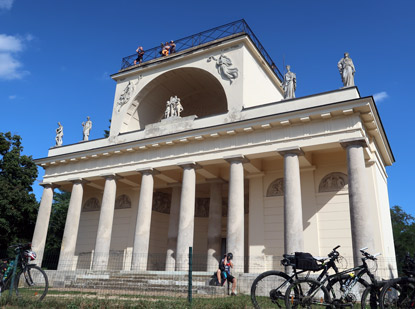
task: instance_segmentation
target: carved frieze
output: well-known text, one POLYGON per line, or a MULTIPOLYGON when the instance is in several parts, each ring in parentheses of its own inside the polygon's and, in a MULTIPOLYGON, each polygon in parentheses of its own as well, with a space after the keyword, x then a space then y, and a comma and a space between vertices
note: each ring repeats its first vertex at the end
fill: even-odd
POLYGON ((284 194, 284 183, 283 178, 279 178, 275 180, 269 185, 266 195, 268 197, 279 196, 283 196, 284 194))
POLYGON ((99 211, 101 206, 99 201, 98 199, 94 197, 95 198, 89 198, 84 204, 82 208, 83 213, 84 212, 99 211))
POLYGON ((142 76, 140 75, 138 79, 135 83, 130 81, 128 83, 120 95, 116 104, 117 112, 120 112, 121 108, 129 102, 133 95, 135 88, 142 76))
POLYGON ((327 174, 321 181, 319 185, 319 192, 328 192, 347 191, 348 189, 348 178, 346 174, 339 172, 332 172, 334 173, 327 174))
POLYGON ((123 195, 118 196, 115 201, 115 209, 122 209, 131 208, 131 200, 127 195, 123 194, 123 195))
POLYGON ((210 56, 207 60, 207 62, 211 62, 209 61, 214 60, 216 61, 216 67, 218 71, 222 78, 227 79, 231 82, 229 83, 232 84, 232 81, 236 79, 239 75, 239 70, 236 68, 232 68, 232 62, 230 58, 222 54, 221 54, 218 59, 213 56, 210 56))
POLYGON ((152 210, 158 212, 168 214, 170 213, 171 196, 167 193, 155 191, 153 195, 153 201, 152 210))

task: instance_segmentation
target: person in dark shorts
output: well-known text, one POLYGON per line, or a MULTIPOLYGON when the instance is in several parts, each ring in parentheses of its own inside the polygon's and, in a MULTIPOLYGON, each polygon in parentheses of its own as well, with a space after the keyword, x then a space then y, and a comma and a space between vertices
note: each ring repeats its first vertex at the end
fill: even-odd
POLYGON ((141 46, 139 47, 138 47, 136 51, 137 53, 137 57, 135 61, 134 60, 134 65, 136 65, 138 60, 139 63, 142 63, 144 53, 145 53, 142 46, 141 46))
POLYGON ((221 260, 219 264, 219 269, 217 270, 217 274, 218 284, 222 286, 225 282, 227 280, 232 283, 232 291, 231 295, 236 297, 236 278, 231 275, 230 272, 231 268, 233 268, 233 264, 232 260, 233 258, 233 254, 229 252, 229 253, 225 254, 223 258, 221 260))

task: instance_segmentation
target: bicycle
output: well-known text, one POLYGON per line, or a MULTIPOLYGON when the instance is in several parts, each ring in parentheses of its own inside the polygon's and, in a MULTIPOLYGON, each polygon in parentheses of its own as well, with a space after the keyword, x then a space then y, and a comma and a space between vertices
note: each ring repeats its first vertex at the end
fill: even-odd
POLYGON ((41 301, 47 294, 49 285, 46 273, 39 267, 34 264, 28 264, 36 259, 36 253, 31 250, 31 243, 27 244, 18 244, 9 247, 14 248, 16 255, 14 259, 10 258, 1 259, 7 267, 4 272, 0 272, 0 294, 6 290, 10 290, 10 296, 14 289, 17 296, 22 298, 31 299, 35 301, 41 301))
POLYGON ((401 277, 396 279, 389 280, 385 285, 380 294, 379 298, 380 308, 415 308, 415 260, 410 257, 409 253, 405 256, 403 272, 407 275, 405 277, 401 277))
POLYGON ((283 308, 283 304, 285 303, 285 289, 295 280, 299 279, 298 275, 307 272, 306 278, 308 278, 311 271, 315 272, 323 270, 319 277, 320 279, 324 277, 330 268, 334 267, 336 272, 339 272, 335 263, 341 258, 339 252, 336 250, 341 246, 337 246, 328 254, 328 258, 323 258, 319 259, 313 258, 310 254, 298 252, 294 255, 283 254, 284 259, 280 261, 283 266, 291 266, 293 270, 293 274, 289 275, 283 272, 274 270, 261 273, 253 282, 251 288, 251 301, 256 309, 274 307, 283 308))
POLYGON ((321 274, 317 280, 307 278, 303 278, 296 280, 290 284, 285 294, 285 302, 286 308, 329 308, 348 307, 352 308, 357 301, 356 292, 359 293, 362 286, 366 289, 371 285, 362 276, 368 275, 373 285, 376 281, 367 263, 367 260, 375 261, 378 254, 372 255, 364 251, 368 248, 363 248, 359 250, 363 254, 362 261, 362 265, 340 272, 337 271, 337 267, 334 265, 335 274, 329 276, 326 271, 323 278, 321 274), (339 299, 335 291, 340 292, 339 299))

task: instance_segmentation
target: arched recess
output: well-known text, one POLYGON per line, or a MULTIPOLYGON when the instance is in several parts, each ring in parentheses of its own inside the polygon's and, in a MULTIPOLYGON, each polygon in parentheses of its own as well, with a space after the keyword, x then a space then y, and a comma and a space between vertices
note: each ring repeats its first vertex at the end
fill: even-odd
POLYGON ((213 115, 227 113, 228 109, 225 91, 219 81, 213 75, 206 71, 198 68, 179 68, 167 72, 157 77, 149 83, 138 93, 123 119, 120 133, 144 129, 147 124, 155 123, 159 122, 163 118, 167 102, 171 96, 178 96, 184 109, 180 117, 195 115, 199 118, 205 117, 213 115))
POLYGON ((319 192, 328 192, 347 191, 348 189, 348 177, 346 174, 339 172, 332 172, 323 177, 319 185, 319 192))

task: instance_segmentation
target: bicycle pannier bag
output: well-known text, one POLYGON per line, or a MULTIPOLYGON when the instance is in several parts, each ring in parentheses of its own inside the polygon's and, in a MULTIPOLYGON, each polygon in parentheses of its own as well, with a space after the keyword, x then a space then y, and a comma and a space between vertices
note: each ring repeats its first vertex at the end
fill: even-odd
POLYGON ((296 268, 299 269, 311 271, 316 271, 320 269, 320 267, 317 263, 317 262, 310 253, 299 252, 295 252, 296 264, 296 268))

